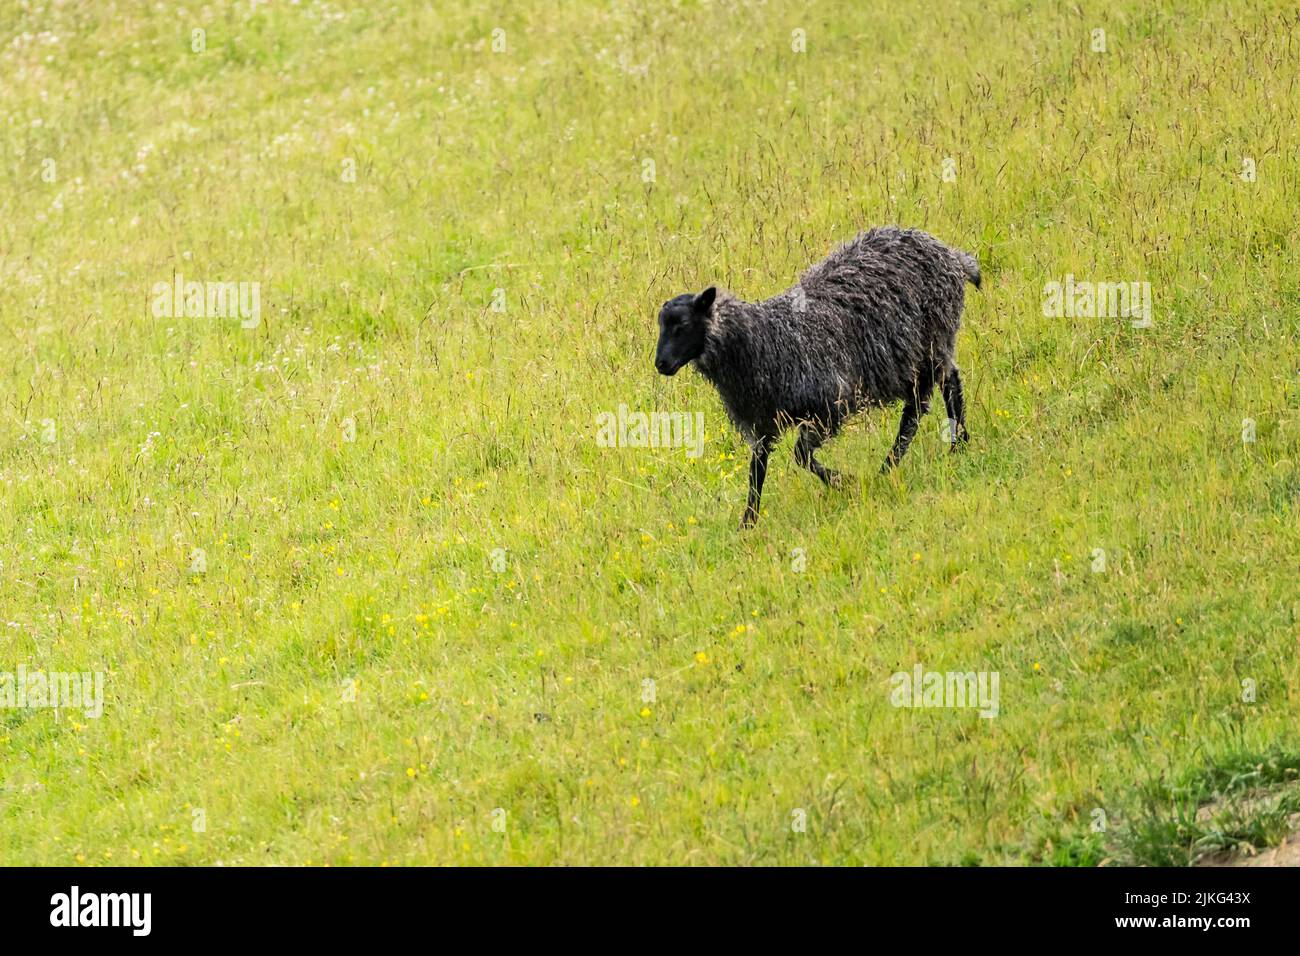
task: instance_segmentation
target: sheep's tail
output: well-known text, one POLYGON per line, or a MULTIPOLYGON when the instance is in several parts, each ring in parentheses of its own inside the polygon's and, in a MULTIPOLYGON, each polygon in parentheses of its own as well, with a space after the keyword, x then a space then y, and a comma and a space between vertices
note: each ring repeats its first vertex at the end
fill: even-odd
POLYGON ((963 250, 954 250, 957 259, 966 274, 968 280, 978 289, 981 287, 981 274, 978 262, 974 255, 963 250))

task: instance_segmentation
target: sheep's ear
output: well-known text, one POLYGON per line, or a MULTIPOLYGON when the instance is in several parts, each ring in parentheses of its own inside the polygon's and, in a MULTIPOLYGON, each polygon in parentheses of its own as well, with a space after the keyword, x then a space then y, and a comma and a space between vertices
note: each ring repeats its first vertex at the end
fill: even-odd
POLYGON ((694 298, 692 305, 694 310, 700 313, 708 315, 714 303, 716 296, 716 287, 710 286, 694 298))

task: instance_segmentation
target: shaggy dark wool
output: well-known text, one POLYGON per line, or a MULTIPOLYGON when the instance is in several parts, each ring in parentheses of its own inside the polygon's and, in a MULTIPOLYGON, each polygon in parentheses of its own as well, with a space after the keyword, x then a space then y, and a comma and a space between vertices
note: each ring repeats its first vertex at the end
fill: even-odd
POLYGON ((955 445, 967 441, 961 383, 955 360, 955 344, 964 303, 965 283, 981 284, 976 258, 921 231, 887 227, 869 230, 834 251, 807 271, 796 286, 770 299, 752 304, 711 288, 698 295, 681 295, 666 303, 661 312, 656 367, 669 376, 690 361, 717 389, 729 416, 752 449, 750 495, 742 526, 755 522, 769 452, 783 431, 797 425, 796 459, 830 486, 840 477, 815 459, 816 448, 837 432, 847 417, 865 406, 904 402, 898 438, 884 464, 885 470, 898 463, 911 442, 935 384, 941 385, 955 445))

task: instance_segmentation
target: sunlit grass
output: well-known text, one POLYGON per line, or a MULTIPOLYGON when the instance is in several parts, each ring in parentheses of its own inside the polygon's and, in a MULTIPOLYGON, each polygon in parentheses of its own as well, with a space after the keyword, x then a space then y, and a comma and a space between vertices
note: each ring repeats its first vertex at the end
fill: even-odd
POLYGON ((1081 17, 1076 5, 954 2, 942 14, 881 4, 462 3, 440 11, 394 2, 294 4, 47 4, 0 13, 0 669, 106 670, 105 716, 0 709, 0 861, 7 863, 820 863, 1097 862, 1053 850, 1103 810, 1122 817, 1146 782, 1197 772, 1207 747, 1296 747, 1300 273, 1296 271, 1298 22, 1288 4, 1112 4, 1081 17), (775 293, 857 228, 891 222, 920 227, 979 255, 985 273, 959 341, 973 445, 949 456, 932 414, 896 476, 870 477, 888 449, 898 410, 867 414, 823 455, 864 480, 829 494, 781 447, 768 478, 763 520, 739 534, 747 458, 710 387, 691 372, 661 380, 650 365, 656 308, 671 295, 717 283, 751 299, 775 293), (1001 673, 1000 715, 890 707, 889 676, 920 662, 928 669, 1001 673), (705 412, 705 451, 597 447, 596 415, 619 407, 705 412), (1043 286, 1065 277, 1151 282, 1155 320, 1043 317, 1043 286), (150 289, 178 273, 195 281, 260 282, 261 322, 152 315, 150 289))

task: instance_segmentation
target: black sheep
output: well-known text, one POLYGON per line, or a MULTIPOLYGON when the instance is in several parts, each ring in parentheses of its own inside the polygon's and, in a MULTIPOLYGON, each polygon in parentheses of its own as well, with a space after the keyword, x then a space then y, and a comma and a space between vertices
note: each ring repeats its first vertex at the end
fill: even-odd
POLYGON ((980 272, 975 258, 920 231, 886 227, 864 232, 809 269, 794 288, 767 300, 751 304, 710 287, 697 295, 679 295, 662 306, 655 366, 659 372, 670 377, 690 361, 717 389, 729 416, 752 449, 748 501, 741 527, 756 522, 770 450, 786 428, 798 425, 795 459, 829 486, 839 485, 840 476, 815 459, 816 448, 836 433, 847 417, 865 406, 905 402, 898 435, 882 469, 887 471, 901 460, 917 430, 919 418, 927 412, 934 384, 941 386, 955 446, 967 441, 961 380, 954 357, 967 281, 979 288, 980 272))

